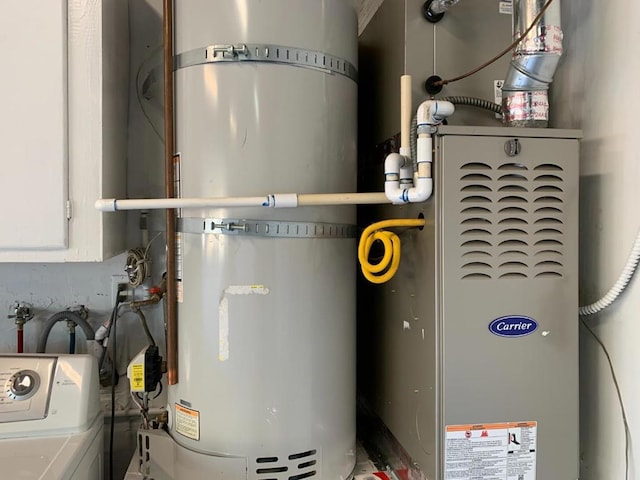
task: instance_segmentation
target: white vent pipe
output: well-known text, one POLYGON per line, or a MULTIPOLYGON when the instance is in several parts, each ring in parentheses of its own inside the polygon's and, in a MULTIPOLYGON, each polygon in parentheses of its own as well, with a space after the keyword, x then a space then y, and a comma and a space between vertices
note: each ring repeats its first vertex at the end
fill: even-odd
MULTIPOLYGON (((535 27, 516 46, 503 87, 503 99, 504 121, 507 126, 528 127, 547 127, 549 118, 548 89, 563 51, 562 43, 563 35, 561 27, 561 9, 560 0, 553 0, 535 27)), ((549 0, 514 0, 513 12, 514 38, 518 38, 529 27, 549 0)))
POLYGON ((417 173, 413 175, 413 165, 411 157, 411 127, 412 111, 411 88, 411 76, 405 74, 401 79, 401 145, 399 154, 391 153, 385 160, 385 195, 392 204, 402 204, 426 201, 431 196, 433 189, 433 182, 431 169, 432 159, 432 139, 431 135, 442 121, 454 113, 454 105, 448 101, 428 100, 422 103, 417 111, 417 132, 418 132, 416 161, 417 165, 417 173))
POLYGON ((223 197, 201 198, 168 198, 146 199, 101 199, 95 202, 95 208, 100 211, 111 212, 126 210, 186 209, 223 208, 255 207, 276 208, 294 208, 308 206, 325 206, 379 204, 389 203, 383 192, 373 193, 355 193, 311 194, 281 193, 251 197, 223 197))
POLYGON ((182 209, 253 207, 280 208, 293 208, 309 206, 355 205, 392 203, 399 204, 422 202, 430 198, 433 188, 431 168, 433 152, 431 136, 445 119, 454 113, 455 107, 451 102, 438 100, 428 100, 422 103, 417 111, 416 117, 418 138, 417 143, 417 171, 414 175, 413 162, 411 155, 411 125, 412 119, 411 76, 405 75, 401 77, 401 141, 400 154, 390 154, 385 161, 385 192, 315 194, 279 193, 262 196, 243 197, 194 198, 134 199, 100 199, 95 202, 95 208, 104 212, 112 212, 125 210, 182 209))

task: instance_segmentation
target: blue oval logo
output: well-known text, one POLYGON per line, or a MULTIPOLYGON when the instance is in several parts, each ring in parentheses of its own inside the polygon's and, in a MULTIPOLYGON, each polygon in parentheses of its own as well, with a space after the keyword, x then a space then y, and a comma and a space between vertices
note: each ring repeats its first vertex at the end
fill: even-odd
POLYGON ((489 325, 489 330, 495 335, 503 337, 520 337, 528 335, 534 332, 538 327, 538 323, 533 319, 527 316, 511 315, 493 320, 489 325))

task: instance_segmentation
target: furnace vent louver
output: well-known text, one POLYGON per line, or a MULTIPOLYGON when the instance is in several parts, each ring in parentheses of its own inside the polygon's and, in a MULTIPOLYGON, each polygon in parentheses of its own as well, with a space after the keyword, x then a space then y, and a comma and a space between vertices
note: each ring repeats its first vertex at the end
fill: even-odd
POLYGON ((565 198, 563 170, 558 164, 533 162, 529 163, 509 163, 501 160, 496 162, 470 162, 463 164, 460 170, 460 241, 461 275, 463 279, 516 279, 562 277, 565 228, 564 208, 565 198))

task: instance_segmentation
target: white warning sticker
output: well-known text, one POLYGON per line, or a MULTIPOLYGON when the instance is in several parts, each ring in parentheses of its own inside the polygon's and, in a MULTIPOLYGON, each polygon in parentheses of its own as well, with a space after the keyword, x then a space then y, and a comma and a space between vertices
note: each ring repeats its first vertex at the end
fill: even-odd
POLYGON ((499 4, 499 13, 502 14, 507 14, 511 15, 513 11, 513 5, 511 0, 507 0, 509 1, 500 1, 499 4))
POLYGON ((176 403, 175 406, 175 418, 176 422, 175 431, 186 437, 199 441, 200 431, 199 411, 190 409, 176 403))
MULTIPOLYGON (((494 100, 496 104, 501 105, 502 105, 502 89, 504 82, 504 80, 494 80, 493 84, 494 90, 494 100)), ((502 115, 500 114, 495 114, 496 119, 502 119, 502 115)))
POLYGON ((445 462, 445 480, 470 480, 479 478, 494 480, 536 480, 537 422, 506 422, 502 423, 467 425, 450 425, 446 427, 445 462))
POLYGON ((176 235, 176 295, 178 303, 183 303, 183 299, 184 291, 182 283, 183 275, 183 239, 182 235, 179 231, 176 235))

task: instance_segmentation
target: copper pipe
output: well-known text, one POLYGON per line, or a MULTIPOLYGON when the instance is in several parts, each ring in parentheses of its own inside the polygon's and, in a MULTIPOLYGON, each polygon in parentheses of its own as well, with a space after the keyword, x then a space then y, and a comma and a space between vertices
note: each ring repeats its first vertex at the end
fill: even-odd
MULTIPOLYGON (((173 64, 173 0, 163 0, 163 27, 164 85, 164 116, 165 172, 165 190, 166 198, 175 198, 174 171, 174 155, 175 151, 174 138, 174 87, 173 64)), ((166 212, 166 312, 167 316, 166 327, 167 373, 169 385, 174 385, 178 383, 177 340, 177 334, 176 257, 176 210, 169 208, 166 212)))
POLYGON ((158 303, 162 300, 162 296, 158 295, 151 295, 148 299, 136 301, 132 301, 129 305, 130 310, 135 310, 144 307, 154 305, 158 303))

